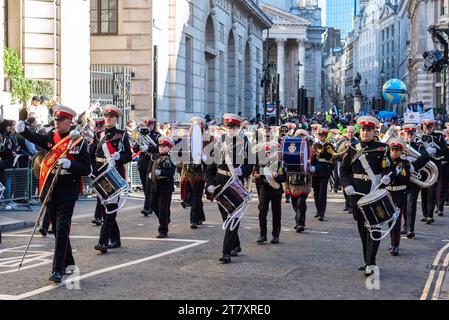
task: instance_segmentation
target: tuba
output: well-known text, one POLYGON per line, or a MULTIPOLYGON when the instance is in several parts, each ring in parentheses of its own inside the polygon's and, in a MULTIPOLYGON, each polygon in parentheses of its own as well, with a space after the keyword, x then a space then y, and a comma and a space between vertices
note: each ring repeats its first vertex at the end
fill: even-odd
MULTIPOLYGON (((438 168, 436 164, 432 161, 428 161, 426 165, 417 172, 415 170, 411 174, 410 181, 417 185, 421 188, 426 189, 432 186, 436 181, 438 177, 438 168), (422 176, 421 171, 425 172, 427 176, 426 180, 421 180, 422 176)), ((420 153, 408 144, 404 150, 404 154, 413 158, 418 159, 421 155, 420 153)))
POLYGON ((157 147, 157 145, 149 135, 143 135, 140 131, 140 129, 141 123, 139 123, 136 128, 132 131, 132 139, 133 141, 141 146, 147 145, 145 146, 147 146, 151 145, 155 147, 157 147))

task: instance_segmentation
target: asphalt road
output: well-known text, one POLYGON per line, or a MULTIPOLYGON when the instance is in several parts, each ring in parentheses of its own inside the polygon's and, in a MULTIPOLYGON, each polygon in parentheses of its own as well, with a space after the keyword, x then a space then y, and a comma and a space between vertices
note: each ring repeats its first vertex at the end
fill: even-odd
POLYGON ((189 209, 183 209, 177 201, 172 204, 172 215, 168 239, 156 239, 158 222, 154 215, 146 218, 140 214, 141 200, 129 200, 125 208, 120 212, 118 220, 122 236, 122 247, 101 255, 94 249, 100 229, 90 224, 95 202, 78 202, 71 232, 71 239, 78 270, 67 285, 55 286, 47 281, 50 274, 54 240, 52 236, 44 238, 37 234, 32 243, 32 247, 22 270, 17 272, 17 266, 32 229, 26 229, 3 234, 3 241, 0 245, 0 299, 53 299, 60 300, 80 299, 84 300, 107 299, 213 299, 258 299, 262 300, 339 299, 384 300, 432 298, 449 299, 448 278, 443 270, 430 267, 434 262, 437 266, 449 263, 449 209, 445 217, 436 217, 436 224, 429 226, 418 221, 415 240, 402 238, 400 256, 394 257, 389 254, 389 237, 382 241, 378 256, 379 278, 372 281, 368 287, 363 273, 356 269, 362 263, 362 250, 355 222, 351 215, 342 211, 344 204, 342 194, 329 193, 327 219, 324 223, 314 219, 315 208, 309 196, 306 232, 298 235, 294 229, 294 213, 290 204, 283 204, 281 244, 255 244, 259 235, 257 197, 253 202, 249 211, 242 221, 240 232, 243 252, 229 264, 225 265, 219 263, 224 232, 221 227, 222 223, 216 204, 205 200, 206 222, 196 230, 191 229, 189 223, 189 209))

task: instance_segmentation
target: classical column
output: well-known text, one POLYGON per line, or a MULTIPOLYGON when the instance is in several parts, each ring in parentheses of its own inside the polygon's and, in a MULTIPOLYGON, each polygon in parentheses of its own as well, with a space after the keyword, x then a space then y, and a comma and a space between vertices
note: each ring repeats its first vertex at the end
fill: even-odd
POLYGON ((285 100, 285 93, 284 89, 285 85, 285 45, 286 39, 276 39, 277 45, 277 71, 279 75, 280 80, 279 83, 279 96, 280 104, 284 106, 285 100))
POLYGON ((305 66, 306 60, 305 62, 306 57, 305 52, 305 41, 303 40, 298 40, 298 57, 299 61, 302 66, 300 67, 299 86, 297 87, 301 88, 303 85, 305 88, 305 77, 306 75, 305 70, 305 66))

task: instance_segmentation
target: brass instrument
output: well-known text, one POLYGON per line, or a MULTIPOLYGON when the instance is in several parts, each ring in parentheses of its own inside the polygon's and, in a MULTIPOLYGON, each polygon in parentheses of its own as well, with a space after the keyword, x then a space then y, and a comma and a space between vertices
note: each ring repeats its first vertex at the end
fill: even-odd
POLYGON ((334 147, 332 143, 328 142, 323 143, 325 144, 318 143, 314 143, 313 146, 317 156, 318 158, 325 149, 329 155, 330 154, 332 157, 331 161, 334 161, 339 157, 346 153, 349 148, 352 144, 348 141, 344 143, 343 143, 337 148, 334 147))
POLYGON ((142 123, 139 123, 136 128, 132 131, 132 140, 141 146, 147 146, 151 145, 155 147, 157 147, 157 145, 149 135, 144 135, 140 132, 140 128, 142 123))
MULTIPOLYGON (((417 185, 421 188, 426 189, 432 186, 436 181, 438 177, 438 168, 436 164, 432 161, 428 161, 426 165, 417 172, 413 171, 411 174, 410 181, 417 185), (422 175, 421 171, 426 173, 427 177, 425 181, 421 180, 422 175)), ((408 144, 404 150, 404 154, 415 159, 419 158, 421 155, 420 153, 408 144)))
POLYGON ((433 136, 424 134, 424 133, 420 131, 416 133, 415 143, 421 143, 427 148, 432 147, 430 148, 434 148, 440 150, 440 146, 439 145, 435 143, 434 138, 433 136))
POLYGON ((83 126, 85 127, 80 128, 80 133, 82 137, 84 137, 90 144, 94 139, 94 134, 91 129, 89 125, 89 123, 83 126))

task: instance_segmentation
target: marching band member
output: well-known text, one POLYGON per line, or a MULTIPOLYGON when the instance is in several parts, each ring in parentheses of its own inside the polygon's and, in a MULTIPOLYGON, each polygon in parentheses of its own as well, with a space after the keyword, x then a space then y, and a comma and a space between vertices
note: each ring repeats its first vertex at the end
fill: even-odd
POLYGON ((156 127, 157 121, 153 118, 144 118, 141 124, 140 130, 140 134, 149 137, 156 145, 151 144, 147 145, 140 145, 137 143, 134 144, 133 149, 134 153, 140 152, 138 163, 138 169, 145 197, 144 207, 141 213, 146 217, 152 213, 150 206, 151 206, 151 181, 149 178, 149 174, 151 170, 152 164, 151 157, 158 152, 157 142, 160 136, 160 133, 156 131, 156 127))
MULTIPOLYGON (((115 167, 118 173, 125 179, 125 164, 132 160, 131 148, 129 142, 129 138, 126 132, 116 128, 118 120, 122 115, 121 110, 114 106, 106 106, 103 114, 105 121, 105 130, 95 135, 93 143, 90 146, 89 152, 93 163, 95 163, 93 172, 96 177, 102 173, 115 167)), ((100 202, 100 206, 104 217, 104 222, 101 229, 98 243, 94 248, 102 253, 107 253, 107 249, 117 248, 121 246, 120 232, 116 220, 118 205, 118 198, 116 203, 111 203, 104 206, 97 196, 97 202, 100 202), (106 214, 106 210, 113 213, 106 214), (112 244, 108 245, 110 239, 112 244)))
MULTIPOLYGON (((449 206, 449 161, 445 160, 444 160, 442 164, 443 164, 443 178, 445 182, 442 186, 446 186, 446 192, 441 191, 443 192, 442 193, 445 198, 445 206, 449 206)), ((443 132, 448 150, 449 150, 449 123, 446 123, 446 125, 447 129, 443 130, 443 132)))
MULTIPOLYGON (((285 136, 290 137, 294 137, 296 128, 296 124, 294 123, 289 122, 284 125, 288 128, 287 135, 285 136)), ((286 203, 290 203, 291 202, 291 198, 290 194, 286 193, 285 192, 286 203)))
MULTIPOLYGON (((200 164, 195 164, 191 163, 182 165, 181 184, 189 185, 191 190, 190 199, 191 204, 190 213, 190 221, 192 229, 196 229, 206 220, 204 211, 202 198, 203 196, 205 185, 205 172, 206 166, 202 160, 200 164)), ((203 135, 205 131, 205 122, 202 118, 198 117, 193 117, 191 120, 192 125, 199 124, 201 128, 203 135)), ((201 147, 205 146, 203 144, 201 147)))
MULTIPOLYGON (((390 182, 387 176, 381 178, 384 169, 383 164, 385 157, 386 149, 386 145, 382 143, 374 141, 375 130, 379 123, 375 117, 369 116, 362 116, 357 119, 357 122, 360 127, 360 142, 356 145, 350 147, 344 156, 341 171, 341 182, 346 192, 351 198, 352 210, 354 218, 357 222, 358 230, 362 242, 364 262, 366 264, 358 269, 365 272, 365 276, 369 276, 373 274, 376 263, 376 257, 380 242, 372 239, 365 225, 365 220, 363 214, 357 206, 357 201, 362 197, 356 193, 368 194, 376 187, 379 182, 387 184, 390 182)), ((380 232, 374 230, 373 234, 376 238, 380 238, 380 232)))
MULTIPOLYGON (((100 226, 102 225, 102 221, 104 221, 104 213, 102 209, 101 203, 97 200, 96 206, 94 219, 90 223, 97 225, 95 226, 100 226)), ((95 123, 94 135, 99 135, 102 130, 103 132, 104 128, 105 122, 104 118, 97 118, 93 120, 95 123)))
MULTIPOLYGON (((356 131, 354 126, 348 126, 346 132, 346 138, 344 139, 339 143, 343 143, 347 141, 352 145, 355 147, 355 145, 359 142, 357 138, 355 136, 356 131)), ((348 211, 351 215, 352 211, 350 198, 343 189, 343 193, 345 198, 345 207, 342 211, 348 211)), ((337 158, 338 173, 340 178, 340 173, 343 157, 344 156, 341 156, 337 158)), ((337 144, 338 148, 339 144, 337 144)))
MULTIPOLYGON (((405 211, 403 215, 404 219, 404 227, 400 234, 406 234, 407 238, 411 239, 415 237, 415 225, 418 195, 421 190, 419 186, 412 182, 409 182, 407 186, 406 193, 406 204, 405 211)), ((427 154, 425 146, 420 142, 416 142, 415 140, 418 127, 416 124, 407 124, 402 127, 406 134, 406 143, 411 147, 421 154, 421 155, 418 159, 408 158, 413 168, 412 172, 413 170, 419 170, 425 166, 427 162, 432 158, 427 154)), ((424 223, 428 218, 423 218, 424 223)))
POLYGON ((156 238, 167 238, 169 229, 168 228, 170 221, 170 216, 171 212, 170 209, 172 197, 172 193, 174 192, 174 175, 176 170, 176 166, 171 159, 170 152, 173 148, 175 144, 171 138, 167 137, 160 137, 158 142, 159 144, 159 150, 158 154, 154 154, 152 158, 153 162, 150 178, 152 182, 151 208, 159 220, 159 226, 158 230, 159 234, 156 238))
POLYGON ((67 267, 75 264, 69 237, 73 212, 75 205, 80 193, 81 177, 89 175, 91 171, 89 156, 85 142, 79 139, 75 142, 71 141, 70 132, 73 119, 77 114, 73 109, 60 105, 53 108, 53 115, 55 123, 55 129, 46 134, 39 134, 26 127, 24 121, 19 121, 16 126, 16 131, 21 134, 29 141, 49 151, 41 165, 39 186, 40 198, 43 202, 55 177, 57 165, 62 169, 53 188, 53 193, 49 195, 50 199, 47 203, 47 208, 55 234, 55 247, 52 271, 49 281, 60 283, 67 267), (66 157, 61 156, 70 147, 66 157))
POLYGON ((406 202, 406 191, 407 185, 410 181, 411 169, 409 161, 405 159, 401 159, 402 153, 405 146, 404 142, 400 139, 391 139, 388 143, 390 148, 390 154, 391 162, 389 161, 390 166, 387 166, 385 174, 389 175, 391 182, 385 187, 391 194, 393 202, 398 209, 399 207, 399 216, 390 234, 391 240, 390 253, 394 256, 399 256, 399 247, 401 235, 400 233, 401 229, 401 221, 405 210, 406 202))
POLYGON ((441 147, 444 151, 444 158, 441 159, 441 175, 439 176, 438 197, 438 215, 443 217, 444 213, 444 208, 446 200, 446 196, 449 190, 449 147, 447 138, 448 136, 448 129, 442 132, 442 137, 441 147))
MULTIPOLYGON (((220 138, 222 142, 231 142, 221 154, 219 163, 209 164, 206 171, 207 189, 208 193, 214 195, 218 194, 232 176, 236 175, 243 184, 243 179, 250 176, 253 170, 253 166, 248 163, 248 139, 243 134, 239 135, 242 118, 237 115, 228 113, 224 115, 224 126, 227 133, 220 138), (237 159, 240 151, 244 153, 242 159, 237 159), (229 159, 232 154, 232 159, 229 159)), ((238 237, 239 222, 235 229, 231 231, 229 224, 226 230, 223 242, 223 256, 218 260, 224 263, 231 263, 231 256, 237 256, 241 250, 239 236, 238 237)), ((228 214, 220 205, 219 208, 223 221, 227 220, 228 214)))
MULTIPOLYGON (((433 137, 434 146, 430 146, 426 148, 427 153, 432 157, 432 161, 438 166, 439 177, 442 177, 442 172, 441 161, 446 158, 449 158, 446 146, 443 135, 439 133, 434 132, 435 128, 436 122, 435 120, 423 120, 423 134, 433 137)), ((426 223, 430 225, 434 222, 433 216, 435 208, 437 205, 437 200, 442 200, 437 198, 437 191, 441 189, 441 179, 432 186, 421 193, 422 201, 422 208, 423 214, 427 219, 426 223)), ((443 210, 438 213, 439 216, 443 216, 443 210)), ((443 201, 443 208, 444 210, 444 199, 443 201)))
MULTIPOLYGON (((333 168, 330 179, 331 190, 332 189, 334 193, 338 193, 339 188, 340 190, 339 172, 338 174, 339 167, 336 163, 333 168)), ((336 147, 338 142, 343 140, 339 129, 332 129, 331 132, 331 137, 332 137, 329 142, 331 142, 335 149, 336 147)))
POLYGON ((327 141, 328 133, 329 133, 328 128, 321 128, 317 130, 319 137, 319 142, 314 145, 315 153, 312 157, 312 171, 313 175, 312 182, 312 187, 314 191, 314 199, 317 213, 314 218, 319 218, 319 221, 324 221, 327 203, 327 186, 333 169, 332 154, 329 153, 328 148, 332 148, 331 144, 327 141))
POLYGON ((286 181, 285 177, 286 177, 285 169, 282 164, 278 159, 277 155, 270 156, 271 147, 267 145, 266 150, 267 161, 260 161, 255 167, 254 174, 255 178, 259 179, 259 214, 260 236, 257 241, 258 244, 262 244, 267 241, 267 216, 271 201, 271 206, 273 218, 272 220, 273 226, 271 244, 278 244, 281 230, 281 202, 284 191, 281 184, 286 181), (272 172, 267 173, 272 175, 268 177, 264 174, 266 169, 268 172, 273 166, 277 168, 272 172), (272 163, 274 160, 275 164, 272 163))
MULTIPOLYGON (((285 192, 291 195, 292 202, 292 206, 294 210, 295 214, 295 228, 297 233, 302 233, 305 229, 306 216, 307 206, 306 201, 308 196, 311 191, 312 181, 312 174, 309 169, 309 172, 305 173, 301 172, 287 172, 287 177, 285 187, 285 192)), ((310 138, 310 137, 307 131, 302 129, 298 129, 295 134, 295 137, 310 138)), ((309 139, 309 143, 311 146, 311 140, 309 139)))

